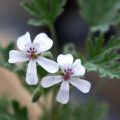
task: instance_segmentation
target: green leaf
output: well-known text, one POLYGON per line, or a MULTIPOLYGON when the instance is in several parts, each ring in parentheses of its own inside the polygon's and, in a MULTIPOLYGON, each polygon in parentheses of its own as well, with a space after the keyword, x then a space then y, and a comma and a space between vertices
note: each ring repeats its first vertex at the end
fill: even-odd
POLYGON ((20 107, 20 105, 17 101, 13 100, 12 103, 12 105, 14 113, 14 118, 15 116, 18 120, 22 120, 20 119, 24 120, 28 120, 28 116, 27 109, 26 107, 20 107))
POLYGON ((88 51, 88 55, 86 61, 85 66, 88 72, 89 71, 97 71, 99 72, 101 77, 108 77, 112 79, 113 78, 118 78, 119 80, 120 76, 120 64, 118 60, 120 59, 120 54, 118 54, 117 50, 119 49, 120 45, 120 38, 110 37, 112 38, 108 41, 107 45, 104 45, 104 38, 103 36, 99 36, 94 42, 92 40, 88 40, 87 47, 88 51))
POLYGON ((47 25, 49 22, 47 20, 43 20, 41 21, 38 19, 33 18, 28 20, 28 24, 31 25, 38 27, 38 26, 47 25))
POLYGON ((9 43, 7 47, 5 48, 4 49, 4 54, 3 52, 4 56, 4 59, 7 60, 9 59, 9 51, 14 49, 15 48, 14 43, 9 43))
POLYGON ((33 18, 28 21, 28 23, 34 26, 39 26, 43 25, 47 26, 55 23, 56 19, 61 15, 64 10, 64 7, 67 1, 68 0, 50 0, 52 1, 46 0, 30 0, 32 1, 27 0, 23 0, 22 5, 23 7, 33 18))
POLYGON ((24 68, 25 68, 25 64, 24 64, 20 66, 16 66, 18 65, 8 63, 9 55, 10 50, 16 49, 15 48, 14 43, 9 43, 6 47, 2 47, 0 44, 0 66, 8 69, 11 71, 16 73, 19 77, 23 79, 24 77, 25 79, 26 72, 24 68))
POLYGON ((1 46, 0 47, 0 59, 5 60, 3 61, 8 61, 9 55, 9 51, 13 49, 14 49, 14 43, 9 43, 5 48, 1 46))
POLYGON ((20 107, 20 105, 17 101, 13 100, 12 103, 12 107, 9 100, 9 99, 5 97, 1 97, 0 100, 0 120, 28 120, 28 115, 27 108, 25 107, 20 107), (12 109, 13 112, 11 112, 12 109), (11 107, 11 111, 10 109, 11 107))
POLYGON ((73 56, 77 58, 78 56, 78 52, 77 52, 75 47, 74 44, 70 43, 65 45, 64 44, 63 50, 64 54, 69 54, 70 52, 73 56))
POLYGON ((65 45, 64 44, 63 51, 64 54, 69 54, 69 53, 73 55, 75 59, 76 57, 76 60, 79 56, 81 60, 84 61, 84 59, 83 55, 79 52, 77 50, 75 47, 76 46, 72 43, 70 43, 65 45))
POLYGON ((54 57, 51 52, 45 52, 41 54, 43 56, 49 59, 54 59, 54 57))
POLYGON ((86 20, 87 21, 91 31, 94 32, 99 30, 101 32, 106 32, 109 28, 109 26, 114 25, 120 23, 120 12, 119 14, 120 6, 120 0, 98 0, 100 1, 94 0, 78 0, 78 1, 80 8, 80 12, 82 15, 86 20))
POLYGON ((14 43, 10 43, 5 47, 0 46, 0 66, 4 67, 10 70, 16 69, 14 66, 16 65, 10 64, 8 63, 9 55, 9 51, 12 49, 14 49, 14 43))

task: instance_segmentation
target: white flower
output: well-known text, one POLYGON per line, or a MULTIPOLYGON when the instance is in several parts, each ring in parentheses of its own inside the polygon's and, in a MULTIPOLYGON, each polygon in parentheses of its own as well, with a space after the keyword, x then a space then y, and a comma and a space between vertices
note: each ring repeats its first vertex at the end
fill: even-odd
POLYGON ((58 71, 59 67, 57 63, 53 61, 43 57, 41 54, 42 53, 48 50, 52 47, 53 43, 53 41, 49 38, 48 37, 45 33, 41 33, 36 36, 32 44, 29 32, 25 32, 27 33, 17 39, 17 45, 20 50, 21 51, 11 50, 9 53, 9 58, 8 62, 11 63, 21 62, 25 61, 29 61, 27 69, 26 80, 26 82, 30 85, 34 85, 38 83, 38 79, 36 67, 36 62, 48 72, 50 73, 54 73, 58 71))
POLYGON ((57 61, 62 71, 63 75, 53 76, 47 76, 42 79, 41 84, 44 88, 47 88, 51 86, 59 83, 62 82, 61 86, 56 99, 57 99, 58 102, 65 104, 69 101, 69 88, 70 84, 77 88, 79 90, 84 93, 88 93, 91 87, 90 81, 89 83, 88 81, 78 78, 78 76, 81 76, 85 74, 85 69, 81 64, 81 63, 80 59, 76 59, 73 64, 73 56, 71 54, 63 55, 62 54, 58 56, 57 61))

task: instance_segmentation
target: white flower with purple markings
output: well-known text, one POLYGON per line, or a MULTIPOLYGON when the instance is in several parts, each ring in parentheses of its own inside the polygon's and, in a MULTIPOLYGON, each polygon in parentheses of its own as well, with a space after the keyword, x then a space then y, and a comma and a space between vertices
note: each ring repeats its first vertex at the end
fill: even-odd
POLYGON ((79 78, 79 76, 83 76, 85 73, 85 69, 83 65, 82 67, 81 61, 80 59, 76 59, 73 63, 73 56, 71 54, 63 55, 62 54, 58 56, 57 61, 59 65, 62 72, 62 75, 52 76, 47 76, 42 79, 41 84, 44 88, 47 88, 59 83, 62 82, 61 85, 61 86, 56 99, 57 99, 57 101, 64 104, 68 103, 69 99, 69 94, 70 84, 77 88, 79 90, 84 93, 88 93, 91 87, 91 86, 90 82, 87 81, 79 78))
POLYGON ((17 39, 17 45, 20 50, 21 51, 11 50, 9 53, 9 58, 8 62, 10 63, 14 63, 19 62, 29 61, 28 64, 26 78, 26 82, 30 85, 36 85, 38 82, 38 78, 37 74, 36 63, 37 63, 48 72, 50 73, 54 73, 58 71, 59 67, 57 63, 44 57, 43 57, 41 53, 43 53, 51 48, 53 44, 53 42, 45 33, 41 33, 36 36, 32 44, 29 32, 25 32, 27 33, 17 39))

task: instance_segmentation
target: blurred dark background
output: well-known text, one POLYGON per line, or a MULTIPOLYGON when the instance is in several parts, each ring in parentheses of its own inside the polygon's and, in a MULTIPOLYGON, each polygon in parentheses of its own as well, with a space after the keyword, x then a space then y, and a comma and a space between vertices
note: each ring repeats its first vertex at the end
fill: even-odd
MULTIPOLYGON (((18 38, 17 37, 22 35, 27 31, 31 32, 32 38, 33 39, 38 33, 42 32, 46 32, 50 37, 50 34, 48 28, 44 27, 34 27, 27 25, 27 21, 30 16, 24 11, 20 5, 20 0, 0 0, 0 44, 6 45, 9 42, 14 41, 18 38)), ((55 24, 56 31, 59 39, 59 44, 62 49, 63 44, 70 43, 74 43, 77 49, 83 52, 84 54, 85 50, 85 44, 89 30, 89 27, 86 21, 80 15, 78 11, 78 7, 76 2, 74 1, 76 0, 68 0, 67 5, 64 7, 66 8, 64 12, 58 19, 55 24)), ((120 120, 120 92, 119 94, 120 88, 120 80, 114 79, 116 80, 110 80, 109 82, 100 93, 96 98, 98 101, 98 105, 100 100, 101 101, 107 101, 109 104, 110 109, 108 114, 106 120, 120 120)), ((92 85, 93 88, 91 92, 94 91, 96 87, 100 84, 101 84, 102 79, 101 81, 98 75, 94 73, 90 73, 86 75, 86 79, 91 81, 92 85)), ((79 101, 84 100, 85 96, 80 94, 76 89, 72 91, 71 100, 71 102, 76 103, 76 101, 79 105, 79 101)), ((114 28, 112 27, 111 26, 109 30, 105 35, 106 40, 108 40, 109 36, 115 34, 114 28)), ((96 36, 99 33, 95 33, 96 36)))

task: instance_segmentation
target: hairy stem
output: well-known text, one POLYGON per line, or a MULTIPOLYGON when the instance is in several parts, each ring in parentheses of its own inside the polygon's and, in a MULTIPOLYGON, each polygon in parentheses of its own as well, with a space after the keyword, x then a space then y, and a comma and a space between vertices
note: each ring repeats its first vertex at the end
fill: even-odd
POLYGON ((57 36, 54 26, 55 25, 50 25, 49 27, 51 35, 51 36, 54 42, 53 49, 53 53, 56 57, 59 52, 59 49, 57 36))

